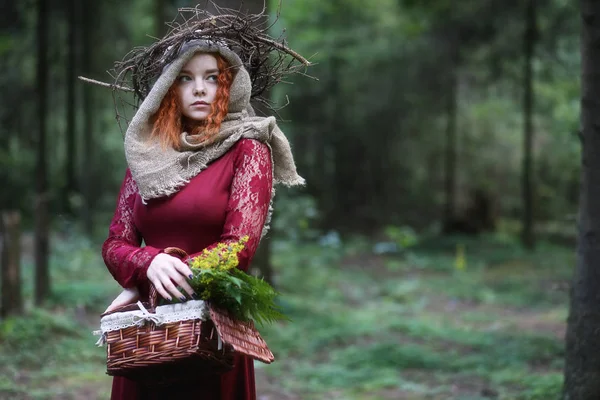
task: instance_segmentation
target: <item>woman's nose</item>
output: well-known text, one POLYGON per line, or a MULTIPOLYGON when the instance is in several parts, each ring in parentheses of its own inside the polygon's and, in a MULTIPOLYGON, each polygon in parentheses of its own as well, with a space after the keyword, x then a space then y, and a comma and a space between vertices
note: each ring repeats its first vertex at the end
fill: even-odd
POLYGON ((198 94, 204 93, 205 89, 204 81, 203 79, 199 79, 195 81, 195 93, 199 93, 198 94))

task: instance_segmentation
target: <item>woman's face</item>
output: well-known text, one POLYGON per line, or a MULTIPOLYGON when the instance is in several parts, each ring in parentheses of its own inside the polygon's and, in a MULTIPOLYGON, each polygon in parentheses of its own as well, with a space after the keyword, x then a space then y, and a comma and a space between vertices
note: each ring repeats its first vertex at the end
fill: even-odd
POLYGON ((218 86, 218 78, 219 72, 216 59, 213 55, 205 53, 198 53, 191 58, 183 67, 177 78, 177 92, 183 116, 193 120, 201 121, 206 119, 210 113, 211 105, 215 100, 218 86))

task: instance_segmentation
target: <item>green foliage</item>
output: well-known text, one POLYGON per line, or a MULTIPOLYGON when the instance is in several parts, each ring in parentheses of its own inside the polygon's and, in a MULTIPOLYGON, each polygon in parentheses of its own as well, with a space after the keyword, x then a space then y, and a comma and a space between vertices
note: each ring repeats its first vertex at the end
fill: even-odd
MULTIPOLYGON (((460 212, 467 206, 473 189, 483 189, 493 200, 499 216, 515 218, 521 213, 522 81, 522 7, 515 1, 482 0, 457 4, 444 0, 427 2, 382 0, 368 6, 357 0, 316 1, 285 0, 272 31, 275 36, 285 29, 289 44, 316 64, 307 71, 319 81, 298 76, 274 90, 275 103, 285 104, 287 95, 291 104, 281 111, 281 128, 291 137, 299 172, 308 179, 307 189, 289 202, 282 191, 273 226, 291 238, 315 239, 315 225, 326 230, 372 232, 389 225, 406 226, 419 230, 436 225, 444 198, 443 164, 447 107, 450 43, 457 34, 461 39, 458 100, 457 199, 460 212)), ((538 3, 539 38, 534 59, 536 218, 547 221, 559 220, 576 211, 579 184, 580 146, 577 136, 579 118, 579 69, 579 23, 577 3, 556 0, 538 3)), ((51 12, 49 62, 48 147, 51 211, 55 221, 64 218, 64 209, 72 209, 76 222, 88 205, 92 210, 98 236, 102 234, 114 208, 115 194, 124 175, 123 137, 116 123, 110 90, 92 86, 91 132, 83 132, 82 81, 76 87, 77 142, 76 169, 78 180, 89 179, 94 184, 84 197, 79 187, 75 194, 65 194, 67 153, 65 127, 67 24, 64 12, 51 12), (83 140, 92 137, 93 152, 82 156, 83 140)), ((29 117, 36 106, 35 8, 20 4, 11 10, 16 19, 11 31, 0 32, 1 79, 7 98, 0 112, 0 179, 6 188, 0 196, 0 208, 21 208, 25 216, 33 215, 35 142, 38 120, 29 117)), ((128 3, 89 3, 94 22, 88 26, 94 45, 91 70, 76 72, 105 82, 112 78, 105 72, 134 46, 149 44, 156 30, 155 8, 151 3, 135 1, 128 3)), ((181 1, 169 3, 166 15, 170 20, 181 1)), ((271 1, 269 12, 274 16, 279 2, 271 1)), ((130 119, 134 108, 125 112, 130 119)))
MULTIPOLYGON (((402 254, 378 255, 370 253, 371 243, 363 238, 346 238, 338 248, 316 243, 297 243, 275 240, 273 244, 276 285, 282 294, 276 302, 288 319, 264 326, 259 330, 276 356, 276 364, 269 366, 256 365, 260 373, 272 376, 280 393, 301 393, 305 399, 340 398, 356 399, 397 398, 464 400, 480 399, 483 388, 499 393, 497 398, 507 400, 555 399, 561 388, 564 350, 560 333, 566 318, 566 293, 549 288, 546 283, 565 281, 570 276, 574 258, 571 250, 544 244, 534 253, 523 253, 516 240, 498 235, 478 239, 459 237, 436 239, 421 237, 402 254), (463 271, 455 271, 456 244, 464 245, 467 265, 463 271)), ((49 310, 34 310, 25 316, 0 321, 0 398, 68 398, 78 391, 105 398, 111 383, 104 375, 104 350, 94 346, 91 331, 97 328, 100 311, 91 303, 106 305, 118 289, 105 268, 90 269, 101 261, 92 257, 89 242, 69 236, 66 241, 54 240, 55 253, 64 255, 63 262, 54 261, 53 269, 58 285, 49 310)), ((245 274, 241 272, 233 278, 243 280, 245 274)))
POLYGON ((358 393, 394 392, 411 393, 417 398, 480 398, 473 390, 456 395, 451 388, 457 386, 477 387, 476 382, 499 393, 502 399, 551 398, 559 390, 564 352, 562 341, 551 332, 541 332, 537 325, 562 325, 566 316, 564 292, 557 292, 535 282, 567 279, 574 256, 568 249, 546 246, 536 254, 522 253, 516 243, 498 236, 482 240, 455 238, 440 242, 422 239, 406 255, 381 258, 381 265, 361 256, 346 248, 354 257, 330 262, 327 248, 304 246, 301 252, 281 247, 276 258, 282 285, 284 310, 293 322, 267 327, 264 334, 280 365, 279 369, 266 369, 291 390, 302 390, 308 398, 318 398, 325 393, 344 393, 351 399, 358 393), (469 261, 466 271, 457 274, 454 269, 456 243, 465 242, 469 261), (394 261, 395 267, 389 270, 385 261, 394 261), (415 268, 414 260, 421 260, 420 266, 415 268))
POLYGON ((535 400, 558 399, 560 398, 562 392, 563 380, 563 375, 559 373, 551 373, 553 374, 544 375, 537 377, 526 377, 525 382, 528 388, 526 391, 518 396, 516 400, 535 400))
POLYGON ((0 320, 0 398, 20 400, 30 399, 109 398, 110 380, 105 374, 105 349, 94 346, 96 339, 91 332, 98 328, 100 314, 119 291, 119 287, 107 271, 101 258, 98 244, 92 243, 77 231, 64 228, 65 233, 53 236, 50 242, 52 246, 51 272, 54 282, 52 295, 44 309, 32 308, 28 300, 32 298, 33 265, 26 261, 23 266, 26 305, 29 311, 24 315, 0 320))
MULTIPOLYGON (((105 355, 103 350, 92 345, 94 341, 90 333, 90 329, 76 322, 73 314, 56 311, 46 311, 37 309, 22 317, 11 318, 0 321, 0 398, 21 399, 43 399, 70 398, 79 386, 96 382, 102 379, 103 366, 105 355)), ((106 394, 109 382, 105 381, 98 391, 98 395, 106 394)))
POLYGON ((318 206, 315 198, 309 195, 301 193, 298 190, 280 191, 275 198, 274 212, 271 224, 271 234, 275 234, 279 239, 294 241, 303 241, 316 239, 320 233, 316 228, 321 218, 318 211, 318 206))
POLYGON ((32 153, 14 138, 10 138, 6 147, 0 146, 0 181, 13 190, 3 190, 0 196, 0 203, 5 208, 22 209, 22 199, 27 196, 28 190, 28 182, 19 174, 14 174, 14 170, 23 171, 32 171, 34 162, 32 153))
POLYGON ((415 231, 409 227, 403 226, 404 227, 387 226, 384 231, 387 237, 396 243, 402 248, 407 248, 416 245, 418 242, 418 237, 415 231))
MULTIPOLYGON (((317 65, 307 71, 319 79, 318 84, 298 77, 293 87, 278 87, 277 97, 283 102, 288 95, 292 103, 282 112, 292 122, 287 130, 293 134, 300 171, 307 177, 309 190, 315 197, 325 228, 364 230, 391 224, 425 228, 436 222, 437 212, 443 201, 442 163, 445 146, 447 80, 452 66, 449 57, 451 42, 457 36, 461 44, 460 63, 456 71, 459 81, 458 102, 457 197, 460 213, 468 204, 470 191, 480 189, 490 196, 499 215, 518 217, 521 209, 522 89, 522 45, 523 15, 521 3, 490 0, 457 4, 443 0, 430 2, 382 1, 370 8, 354 1, 334 2, 290 2, 284 4, 279 27, 287 29, 290 44, 306 54, 313 54, 317 65), (351 219, 341 210, 353 210, 351 219)), ((579 76, 571 71, 579 71, 578 22, 576 4, 559 1, 538 3, 539 40, 536 44, 534 67, 535 108, 534 112, 535 138, 536 217, 543 220, 560 219, 576 210, 580 151, 577 136, 579 113, 579 76)))
POLYGON ((14 317, 3 320, 0 326, 0 341, 2 345, 13 350, 16 350, 18 354, 26 356, 24 350, 31 346, 42 348, 48 337, 67 335, 67 336, 76 334, 76 330, 74 324, 66 318, 61 316, 55 316, 51 313, 40 310, 36 310, 27 318, 18 318, 14 317))
POLYGON ((104 280, 100 281, 85 281, 55 284, 52 289, 52 293, 47 303, 50 307, 70 308, 77 307, 87 310, 92 310, 98 312, 102 312, 106 307, 107 294, 116 291, 117 287, 116 283, 112 284, 104 280))
MULTIPOLYGON (((277 86, 274 94, 280 105, 288 95, 292 104, 282 111, 282 129, 291 137, 298 168, 309 184, 302 192, 278 192, 273 224, 273 246, 277 287, 284 295, 276 302, 293 323, 280 322, 268 328, 269 342, 278 357, 282 384, 324 398, 365 396, 382 388, 449 398, 451 385, 480 380, 498 389, 501 398, 554 398, 560 385, 561 344, 553 335, 536 335, 536 331, 565 321, 565 291, 558 288, 572 276, 573 251, 542 245, 532 254, 524 253, 511 233, 518 232, 521 211, 522 81, 522 11, 518 3, 487 0, 479 2, 384 0, 367 4, 357 0, 285 0, 274 33, 286 28, 291 46, 317 63, 307 71, 319 81, 295 77, 290 85, 277 86), (460 52, 458 104, 457 204, 464 208, 474 187, 492 195, 502 234, 477 239, 457 237, 436 239, 421 234, 427 227, 435 232, 444 195, 443 162, 447 106, 450 39, 457 33, 468 34, 460 52), (372 241, 349 237, 352 231, 380 234, 382 226, 386 237, 403 252, 370 254, 372 241), (464 249, 465 269, 457 269, 458 248, 464 249), (411 374, 411 369, 426 371, 427 379, 411 374), (393 362, 403 366, 400 372, 389 367, 393 362), (502 6, 500 15, 491 4, 502 6)), ((48 145, 51 215, 62 236, 53 237, 53 294, 48 305, 61 316, 30 314, 32 328, 20 319, 0 321, 0 393, 10 398, 65 398, 72 395, 65 389, 37 390, 63 371, 92 375, 101 369, 102 357, 90 352, 86 329, 63 323, 63 317, 74 322, 79 313, 99 312, 118 289, 99 256, 99 245, 85 240, 63 212, 66 152, 64 123, 66 24, 63 12, 52 12, 50 35, 48 145), (69 371, 67 360, 72 353, 83 353, 84 365, 69 371), (22 365, 45 370, 23 379, 19 371, 22 365), (19 389, 20 378, 35 387, 24 394, 19 389)), ((579 188, 580 144, 578 139, 580 98, 579 13, 577 2, 555 0, 538 3, 539 33, 534 62, 536 217, 545 223, 537 228, 572 237, 579 188)), ((13 31, 0 33, 0 80, 6 97, 0 111, 0 208, 22 208, 28 226, 34 201, 35 133, 40 121, 35 118, 36 102, 35 8, 20 2, 13 31)), ((123 137, 115 122, 110 90, 93 87, 92 133, 82 131, 82 97, 77 97, 78 135, 77 173, 90 172, 93 185, 90 198, 99 237, 103 238, 115 204, 115 194, 124 174, 123 137), (90 135, 94 139, 93 154, 82 154, 82 140, 90 135)), ((106 71, 132 47, 149 43, 156 27, 151 2, 95 2, 94 24, 89 26, 95 43, 91 69, 81 74, 107 81, 106 71)), ((31 256, 24 257, 25 294, 31 299, 33 266, 31 256)), ((83 198, 77 194, 69 198, 78 223, 83 198)), ((479 398, 470 392, 459 398, 479 398)), ((232 280, 227 291, 239 286, 232 280)))
POLYGON ((206 249, 199 255, 193 258, 189 263, 194 276, 190 280, 190 284, 203 300, 211 301, 217 306, 230 312, 235 318, 245 321, 252 320, 262 325, 280 320, 285 318, 275 303, 275 298, 278 294, 269 283, 248 274, 236 268, 238 264, 238 253, 244 249, 249 237, 245 236, 235 243, 220 243, 212 249, 206 249))

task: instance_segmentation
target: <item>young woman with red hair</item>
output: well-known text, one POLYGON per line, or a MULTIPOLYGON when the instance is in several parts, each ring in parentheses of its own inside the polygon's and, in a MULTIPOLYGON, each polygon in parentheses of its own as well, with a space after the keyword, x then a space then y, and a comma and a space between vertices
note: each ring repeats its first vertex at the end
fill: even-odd
POLYGON ((159 137, 164 145, 178 148, 180 132, 189 132, 193 135, 202 135, 208 140, 218 132, 221 123, 227 114, 230 88, 232 80, 232 74, 226 61, 220 55, 204 54, 196 54, 183 69, 176 83, 172 85, 162 101, 154 123, 153 134, 159 137), (186 96, 195 99, 194 89, 198 94, 202 90, 208 90, 210 94, 210 104, 201 99, 196 101, 206 103, 205 107, 188 108, 183 105, 186 96), (192 70, 198 73, 197 81, 193 80, 192 70), (197 109, 198 113, 192 114, 197 109))
MULTIPOLYGON (((107 268, 124 290, 109 307, 107 311, 141 300, 147 301, 151 283, 164 299, 190 299, 196 296, 187 280, 192 273, 185 261, 162 251, 168 247, 179 247, 192 257, 221 243, 234 243, 244 236, 250 237, 243 251, 238 254, 240 269, 247 271, 260 240, 268 227, 269 212, 274 182, 290 186, 304 183, 297 174, 289 144, 272 117, 255 117, 250 103, 251 87, 250 78, 239 57, 228 48, 208 41, 196 40, 183 44, 176 59, 167 65, 132 119, 125 136, 125 152, 128 166, 118 199, 116 208, 102 252, 107 268)), ((114 377, 111 399, 139 400, 176 398, 180 395, 190 399, 255 400, 254 372, 252 359, 236 355, 234 370, 223 374, 199 376, 195 382, 158 388, 150 388, 122 377, 114 377)))

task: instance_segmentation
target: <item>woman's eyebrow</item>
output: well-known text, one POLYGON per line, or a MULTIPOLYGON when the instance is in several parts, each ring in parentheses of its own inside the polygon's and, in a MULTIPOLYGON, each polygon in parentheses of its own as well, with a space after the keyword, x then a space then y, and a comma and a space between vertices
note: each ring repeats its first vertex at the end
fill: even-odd
MULTIPOLYGON (((205 74, 212 74, 217 73, 220 71, 217 69, 210 69, 205 71, 205 74)), ((192 75, 194 74, 190 71, 185 69, 182 69, 180 72, 180 74, 187 74, 192 75)))

